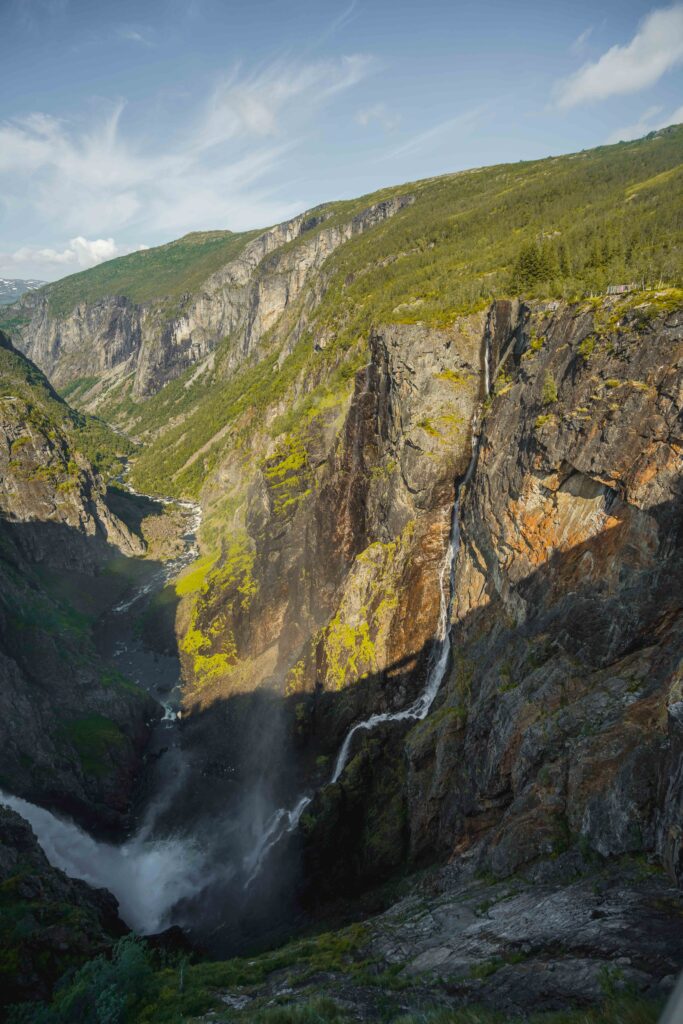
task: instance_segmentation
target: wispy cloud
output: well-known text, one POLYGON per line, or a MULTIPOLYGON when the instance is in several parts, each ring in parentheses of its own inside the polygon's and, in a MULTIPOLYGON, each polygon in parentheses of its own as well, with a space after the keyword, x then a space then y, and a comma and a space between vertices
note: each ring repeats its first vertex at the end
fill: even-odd
POLYGON ((595 62, 586 64, 571 76, 558 84, 556 95, 558 107, 567 109, 583 103, 636 92, 653 85, 668 71, 683 62, 683 4, 654 10, 643 20, 632 40, 626 46, 614 45, 595 62))
POLYGON ((344 27, 353 19, 357 6, 357 0, 352 0, 347 6, 341 9, 339 13, 332 21, 322 34, 318 36, 315 42, 316 46, 327 40, 344 27))
POLYGON ((277 136, 283 128, 282 116, 285 111, 299 121, 311 114, 334 95, 359 83, 373 68, 373 57, 358 54, 333 60, 322 60, 300 65, 277 61, 257 73, 245 76, 239 67, 218 85, 212 95, 196 136, 196 144, 203 148, 216 145, 244 134, 260 137, 277 136))
POLYGON ((154 47, 153 33, 150 29, 130 26, 120 26, 117 30, 116 34, 119 39, 125 42, 129 42, 149 48, 154 47))
POLYGON ((277 61, 250 75, 234 69, 189 115, 173 142, 162 148, 132 134, 126 127, 125 102, 112 103, 86 122, 55 118, 39 112, 0 123, 0 190, 5 206, 30 212, 59 245, 17 250, 11 260, 27 261, 31 253, 44 264, 83 265, 121 253, 114 237, 125 229, 127 237, 143 241, 176 235, 196 228, 225 226, 237 229, 276 222, 295 212, 300 202, 283 202, 267 179, 275 180, 284 158, 307 133, 313 116, 340 93, 359 83, 372 69, 371 57, 354 55, 306 64, 277 61))
POLYGON ((468 129, 478 122, 485 108, 481 105, 451 118, 438 123, 431 128, 414 136, 410 139, 386 153, 384 158, 391 159, 407 155, 419 150, 428 149, 450 137, 455 137, 458 133, 468 129))
POLYGON ((683 122, 683 104, 667 116, 661 117, 664 108, 660 106, 653 106, 647 109, 636 122, 616 130, 609 135, 606 141, 608 143, 615 143, 621 141, 629 141, 643 136, 652 131, 683 122))
POLYGON ((362 109, 357 112, 355 116, 356 123, 363 127, 368 127, 376 123, 386 131, 391 131, 397 127, 401 120, 401 116, 398 114, 389 110, 385 103, 379 101, 378 103, 362 109))
POLYGON ((593 26, 591 25, 586 28, 572 43, 569 49, 573 54, 581 54, 583 51, 587 42, 593 31, 593 26))

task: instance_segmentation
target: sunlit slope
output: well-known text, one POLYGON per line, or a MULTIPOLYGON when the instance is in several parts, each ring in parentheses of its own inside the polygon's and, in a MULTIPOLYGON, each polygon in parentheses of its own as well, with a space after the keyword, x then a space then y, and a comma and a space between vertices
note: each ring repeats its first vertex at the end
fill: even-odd
MULTIPOLYGON (((364 362, 367 335, 371 324, 394 321, 444 324, 505 294, 572 298, 603 292, 610 284, 633 283, 648 286, 681 284, 683 241, 683 128, 678 126, 642 140, 546 160, 496 166, 403 186, 416 200, 391 219, 344 244, 324 264, 322 294, 297 342, 283 348, 281 337, 233 375, 222 370, 229 339, 218 350, 214 366, 197 375, 194 368, 143 403, 136 404, 127 396, 114 401, 107 412, 124 417, 148 443, 136 467, 140 485, 195 494, 227 445, 244 444, 247 426, 252 435, 258 422, 268 420, 268 432, 276 437, 345 397, 352 372, 364 362)), ((309 299, 306 293, 299 301, 301 308, 309 299)))

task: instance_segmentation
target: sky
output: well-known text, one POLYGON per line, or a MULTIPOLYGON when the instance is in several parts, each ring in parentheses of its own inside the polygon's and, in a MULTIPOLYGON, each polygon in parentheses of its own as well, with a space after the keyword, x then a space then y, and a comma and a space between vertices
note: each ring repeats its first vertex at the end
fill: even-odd
POLYGON ((263 228, 324 201, 356 196, 389 185, 482 165, 543 157, 637 137, 667 124, 683 122, 683 3, 661 5, 621 0, 317 0, 0 0, 0 276, 52 280, 121 254, 165 242, 193 230, 263 228))

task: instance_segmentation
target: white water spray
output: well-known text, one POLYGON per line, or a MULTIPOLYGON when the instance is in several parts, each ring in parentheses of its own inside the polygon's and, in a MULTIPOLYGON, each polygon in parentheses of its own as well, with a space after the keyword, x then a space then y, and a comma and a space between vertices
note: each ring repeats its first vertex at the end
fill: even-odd
MULTIPOLYGON (((152 934, 172 923, 170 913, 176 904, 201 892, 212 869, 205 853, 189 840, 174 838, 163 840, 151 838, 153 822, 161 805, 150 808, 146 822, 135 836, 120 846, 96 841, 74 823, 26 801, 0 792, 0 802, 9 805, 30 823, 49 862, 70 876, 110 890, 118 900, 120 913, 125 922, 141 934, 152 934)), ((330 782, 337 782, 349 761, 354 737, 361 731, 370 731, 385 722, 424 719, 428 714, 443 682, 451 652, 450 625, 454 587, 454 568, 460 540, 460 504, 462 489, 469 483, 475 470, 479 448, 479 424, 475 423, 472 439, 472 455, 466 472, 457 487, 453 509, 449 542, 440 573, 440 609, 435 644, 424 690, 409 706, 399 711, 374 714, 349 728, 338 754, 330 782)), ((242 861, 246 890, 258 875, 268 853, 283 837, 296 829, 313 796, 303 795, 292 809, 278 808, 266 822, 251 853, 242 861)), ((113 610, 124 612, 160 581, 170 580, 198 555, 194 537, 199 527, 202 510, 186 502, 178 503, 193 512, 187 551, 164 566, 159 575, 113 610)), ((484 354, 484 389, 490 393, 488 344, 484 354)), ((179 715, 166 703, 163 721, 170 727, 179 715)), ((173 797, 170 789, 165 795, 166 802, 173 797)))
MULTIPOLYGON (((412 704, 402 710, 375 714, 351 727, 340 748, 329 784, 334 784, 339 780, 349 760, 354 737, 361 731, 370 731, 383 723, 410 720, 419 721, 427 716, 443 682, 451 651, 450 623, 454 590, 455 563, 460 541, 460 506, 462 491, 470 482, 476 467, 479 451, 481 424, 478 416, 473 424, 471 457, 465 473, 457 486, 452 513, 449 542, 440 574, 440 607, 435 650, 433 651, 425 688, 412 704)), ((312 796, 303 796, 291 811, 283 808, 277 809, 266 824, 252 852, 245 858, 243 868, 249 872, 245 887, 249 887, 259 872, 267 854, 282 838, 297 827, 304 809, 311 802, 312 796)), ((490 359, 489 340, 487 336, 484 347, 483 362, 484 393, 486 398, 490 391, 490 359)))
MULTIPOLYGON (((140 934, 153 934, 170 925, 172 908, 180 901, 197 895, 205 885, 208 866, 207 853, 191 840, 179 837, 162 839, 152 837, 155 821, 170 805, 181 782, 179 773, 147 809, 142 825, 132 838, 120 845, 97 841, 72 821, 22 799, 0 791, 0 804, 6 804, 29 822, 48 861, 71 877, 80 879, 95 887, 108 889, 118 901, 120 915, 126 924, 140 934)), ((201 507, 191 502, 167 498, 155 499, 163 504, 179 507, 189 516, 184 535, 185 549, 181 555, 167 562, 141 587, 112 609, 117 613, 125 612, 144 596, 174 578, 198 556, 196 537, 201 521, 201 507)), ((173 727, 182 714, 168 701, 164 701, 162 722, 166 728, 173 727)), ((129 493, 148 498, 127 486, 129 493)), ((125 649, 125 645, 118 644, 117 653, 125 649)))
POLYGON ((26 801, 0 791, 0 804, 5 804, 17 812, 32 826, 41 847, 50 863, 71 877, 80 879, 97 888, 106 888, 117 898, 121 918, 139 934, 152 934, 169 925, 168 915, 172 907, 181 899, 195 895, 204 885, 204 858, 196 847, 178 839, 148 839, 149 827, 144 828, 132 839, 119 846, 97 841, 74 823, 26 801))

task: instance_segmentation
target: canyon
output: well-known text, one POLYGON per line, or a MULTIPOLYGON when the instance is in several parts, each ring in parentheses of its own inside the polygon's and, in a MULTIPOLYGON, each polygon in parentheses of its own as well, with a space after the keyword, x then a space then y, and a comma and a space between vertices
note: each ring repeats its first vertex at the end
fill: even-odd
MULTIPOLYGON (((418 229, 434 204, 479 194, 480 179, 456 175, 314 210, 266 232, 183 240, 155 253, 228 254, 192 291, 146 299, 142 287, 99 295, 116 274, 152 266, 144 252, 113 263, 24 296, 3 321, 0 415, 1 666, 0 785, 4 802, 0 873, 12 901, 2 940, 15 951, 6 969, 8 1001, 48 997, 62 970, 113 946, 130 926, 168 957, 196 956, 189 977, 215 971, 188 1019, 248 1019, 274 999, 296 1002, 325 992, 349 1013, 379 1020, 383 995, 395 1012, 476 1005, 510 1014, 600 1005, 606 993, 663 1004, 683 960, 683 680, 681 673, 683 294, 674 281, 574 296, 541 279, 528 293, 470 294, 446 316, 427 309, 442 298, 409 291, 422 268, 449 266, 453 243, 418 229), (54 907, 78 907, 78 923, 61 946, 54 907), (109 454, 93 464, 91 437, 109 454)), ((632 144, 644 165, 613 164, 634 195, 674 202, 667 161, 680 167, 680 129, 632 144)), ((546 173, 581 175, 580 166, 555 162, 546 173)), ((511 171, 496 169, 495 188, 511 189, 511 171)))

